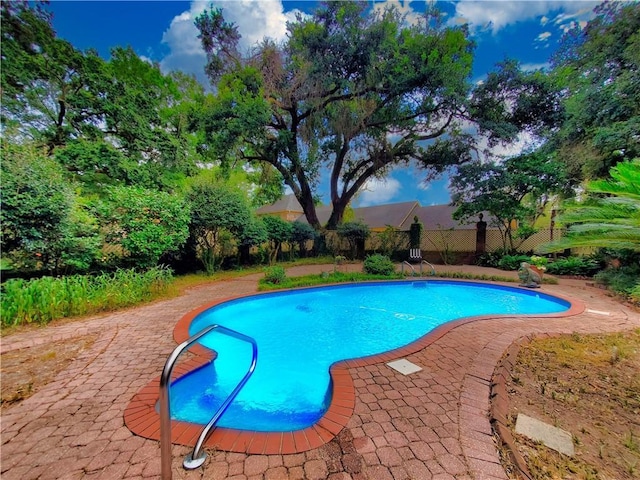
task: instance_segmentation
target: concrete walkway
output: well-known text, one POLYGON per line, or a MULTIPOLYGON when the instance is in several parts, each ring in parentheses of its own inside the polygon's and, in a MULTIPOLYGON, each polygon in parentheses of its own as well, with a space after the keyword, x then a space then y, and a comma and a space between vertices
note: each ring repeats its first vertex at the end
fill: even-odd
MULTIPOLYGON (((349 370, 356 388, 356 407, 349 424, 329 443, 312 451, 290 455, 253 455, 213 451, 202 469, 188 472, 182 469, 182 459, 189 449, 174 445, 174 478, 240 479, 329 479, 333 480, 476 479, 507 479, 498 457, 487 415, 489 408, 489 383, 495 365, 506 348, 517 339, 533 333, 608 332, 640 327, 640 315, 579 280, 561 280, 559 285, 543 285, 542 291, 582 300, 588 309, 580 315, 566 318, 526 319, 486 319, 458 326, 422 350, 406 358, 424 369, 406 378, 383 363, 349 370)), ((115 313, 1 338, 1 353, 96 332, 100 338, 52 382, 23 403, 2 409, 0 430, 1 440, 0 467, 3 480, 101 478, 107 479, 160 477, 160 452, 158 442, 135 436, 124 426, 123 413, 131 398, 159 373, 173 347, 172 332, 177 320, 185 313, 202 304, 226 297, 256 292, 259 274, 230 281, 223 281, 191 289, 181 297, 115 313)), ((290 268, 288 276, 331 270, 332 265, 290 268)), ((462 271, 506 276, 505 272, 475 267, 454 267, 462 271)))

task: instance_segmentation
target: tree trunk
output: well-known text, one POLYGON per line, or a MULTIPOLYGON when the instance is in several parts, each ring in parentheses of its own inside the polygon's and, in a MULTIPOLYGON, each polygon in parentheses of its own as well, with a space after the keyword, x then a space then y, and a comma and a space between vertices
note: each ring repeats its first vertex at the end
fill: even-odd
POLYGON ((311 190, 307 188, 308 189, 301 189, 301 191, 297 198, 302 207, 303 211, 308 222, 317 232, 321 229, 321 225, 318 218, 311 190))
POLYGON ((345 210, 348 203, 344 201, 342 197, 337 197, 337 201, 333 205, 332 212, 326 226, 327 230, 336 230, 338 225, 342 222, 345 210))

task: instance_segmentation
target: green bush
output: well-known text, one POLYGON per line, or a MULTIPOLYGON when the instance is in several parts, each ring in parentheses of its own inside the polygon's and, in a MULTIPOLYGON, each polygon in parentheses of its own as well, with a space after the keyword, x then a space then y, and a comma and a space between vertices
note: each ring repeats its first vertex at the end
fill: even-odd
POLYGON ((172 271, 162 267, 155 267, 144 273, 139 273, 133 270, 119 270, 112 274, 93 276, 74 275, 60 278, 44 277, 27 281, 20 279, 7 280, 2 286, 2 296, 0 304, 0 312, 3 326, 8 326, 35 323, 45 324, 55 319, 113 310, 153 299, 159 294, 165 292, 172 280, 172 271))
POLYGON ((547 265, 547 272, 551 274, 562 275, 571 275, 592 276, 601 270, 600 263, 594 259, 586 257, 568 257, 557 259, 547 265))
POLYGON ((265 269, 265 282, 272 284, 281 284, 286 278, 286 276, 284 268, 280 266, 273 266, 265 269))
POLYGON ((531 263, 531 256, 527 255, 505 255, 498 261, 498 268, 505 270, 518 270, 522 262, 531 263))
POLYGON ((638 282, 634 287, 630 289, 629 294, 630 299, 635 303, 635 304, 640 305, 640 282, 638 282))
POLYGON ((369 226, 361 222, 345 222, 337 226, 337 234, 341 239, 346 239, 349 244, 351 257, 353 259, 357 258, 359 253, 362 253, 365 241, 371 234, 369 226))
POLYGON ((605 285, 611 290, 624 296, 628 296, 637 286, 640 275, 640 265, 632 265, 618 268, 608 268, 596 274, 593 278, 599 283, 605 285))
POLYGON ((480 255, 476 260, 476 265, 486 267, 498 268, 500 260, 504 255, 503 250, 499 250, 492 252, 487 252, 480 255))
POLYGON ((395 270, 395 266, 391 259, 384 255, 376 254, 365 257, 367 258, 364 261, 364 272, 368 274, 377 275, 381 275, 390 276, 394 274, 395 270))

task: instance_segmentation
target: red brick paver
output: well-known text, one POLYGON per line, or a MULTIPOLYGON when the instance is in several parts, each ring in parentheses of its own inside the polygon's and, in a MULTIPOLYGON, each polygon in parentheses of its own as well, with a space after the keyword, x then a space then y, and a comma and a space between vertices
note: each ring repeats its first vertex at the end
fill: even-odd
MULTIPOLYGON (((355 363, 347 368, 355 389, 354 413, 334 439, 317 448, 294 454, 248 454, 212 450, 203 468, 193 471, 182 470, 182 459, 190 450, 177 444, 173 448, 173 472, 175 478, 240 479, 323 479, 339 480, 388 479, 505 479, 488 421, 490 378, 501 355, 513 342, 531 333, 606 332, 640 327, 640 315, 580 281, 562 280, 559 285, 544 285, 542 291, 582 300, 588 309, 582 314, 565 318, 501 319, 491 318, 459 325, 406 358, 424 368, 421 372, 405 377, 381 363, 362 365, 355 363)), ((157 478, 160 474, 159 442, 133 435, 124 425, 124 409, 141 388, 158 376, 167 357, 176 345, 171 335, 177 320, 194 307, 220 299, 255 292, 259 275, 194 288, 179 298, 32 332, 2 337, 0 353, 97 332, 100 338, 53 381, 21 404, 3 408, 0 421, 0 467, 3 480, 45 478, 157 478)), ((327 267, 297 267, 287 274, 294 275, 331 268, 327 267)), ((465 266, 463 270, 506 275, 465 266)), ((293 436, 283 435, 282 443, 295 442, 293 436)))

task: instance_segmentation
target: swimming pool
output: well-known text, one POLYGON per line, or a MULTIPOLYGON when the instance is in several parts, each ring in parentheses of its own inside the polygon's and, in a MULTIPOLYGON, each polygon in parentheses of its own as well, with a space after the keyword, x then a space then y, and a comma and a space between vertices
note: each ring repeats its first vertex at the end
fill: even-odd
MULTIPOLYGON (((570 307, 569 302, 535 291, 479 283, 430 280, 414 282, 382 282, 324 287, 251 296, 219 304, 199 314, 191 323, 188 333, 193 334, 212 324, 220 324, 255 338, 258 344, 258 363, 255 373, 219 421, 220 426, 243 430, 264 431, 292 431, 310 426, 322 417, 331 400, 330 365, 337 361, 374 355, 401 347, 415 341, 440 325, 463 317, 502 314, 547 314, 567 311, 570 307)), ((175 381, 171 388, 171 409, 173 418, 204 425, 246 372, 251 359, 251 347, 235 339, 212 332, 202 343, 218 353, 216 361, 175 381)))

